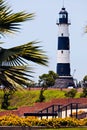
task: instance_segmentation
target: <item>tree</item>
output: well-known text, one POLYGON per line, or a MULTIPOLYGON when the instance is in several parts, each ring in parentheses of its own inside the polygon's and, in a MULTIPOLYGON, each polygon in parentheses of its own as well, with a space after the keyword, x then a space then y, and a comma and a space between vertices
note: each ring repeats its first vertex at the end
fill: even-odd
POLYGON ((43 74, 40 76, 39 77, 39 83, 42 88, 42 89, 50 87, 54 85, 55 84, 55 80, 58 78, 58 74, 54 73, 56 72, 50 71, 49 70, 48 74, 43 74))
MULTIPOLYGON (((15 86, 19 85, 24 86, 22 85, 27 85, 32 76, 30 73, 32 72, 30 67, 29 66, 27 61, 31 61, 36 63, 39 64, 43 65, 47 65, 48 60, 47 56, 46 56, 44 51, 37 45, 38 42, 33 41, 22 45, 7 49, 0 47, 0 84, 4 86, 4 89, 8 89, 15 90, 15 86)), ((26 21, 29 20, 33 19, 34 15, 33 13, 27 13, 24 11, 19 12, 15 13, 14 14, 12 9, 11 11, 11 9, 4 0, 0 0, 0 33, 2 37, 8 34, 14 34, 14 33, 19 31, 21 23, 26 21)))
POLYGON ((82 82, 83 87, 87 87, 87 75, 85 75, 82 82))
POLYGON ((87 81, 87 75, 85 75, 83 79, 84 82, 87 81))
POLYGON ((48 74, 43 74, 40 76, 39 77, 39 84, 41 88, 40 95, 39 96, 39 100, 37 101, 42 102, 45 100, 44 94, 43 96, 45 90, 49 87, 53 86, 55 84, 55 80, 58 78, 58 74, 54 73, 56 72, 50 71, 49 70, 48 74))

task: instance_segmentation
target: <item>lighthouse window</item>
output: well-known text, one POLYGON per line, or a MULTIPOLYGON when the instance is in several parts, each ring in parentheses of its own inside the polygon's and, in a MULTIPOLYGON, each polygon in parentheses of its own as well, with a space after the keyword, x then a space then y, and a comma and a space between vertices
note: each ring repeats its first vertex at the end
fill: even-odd
POLYGON ((63 36, 63 33, 60 35, 63 36))
POLYGON ((63 18, 66 18, 66 14, 63 14, 63 18))
POLYGON ((61 15, 60 13, 59 18, 62 18, 62 14, 61 15))
POLYGON ((61 52, 63 55, 63 50, 61 52))

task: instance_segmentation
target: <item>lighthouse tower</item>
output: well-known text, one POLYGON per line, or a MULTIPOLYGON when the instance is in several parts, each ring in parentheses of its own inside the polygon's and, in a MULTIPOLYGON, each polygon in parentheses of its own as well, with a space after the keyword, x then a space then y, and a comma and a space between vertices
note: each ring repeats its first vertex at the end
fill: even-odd
POLYGON ((69 37, 69 33, 68 28, 70 24, 68 21, 68 14, 66 10, 64 9, 66 8, 62 8, 62 9, 59 13, 59 20, 57 24, 58 26, 58 30, 59 28, 58 33, 59 31, 58 36, 58 46, 57 61, 58 61, 57 66, 57 72, 59 75, 60 76, 70 76, 70 48, 69 37))
POLYGON ((64 7, 63 7, 59 13, 59 18, 56 24, 58 25, 58 42, 57 57, 57 73, 59 76, 59 80, 58 78, 56 83, 58 87, 67 87, 73 85, 74 85, 73 78, 70 73, 70 48, 69 33, 69 26, 70 24, 68 20, 68 13, 64 7))

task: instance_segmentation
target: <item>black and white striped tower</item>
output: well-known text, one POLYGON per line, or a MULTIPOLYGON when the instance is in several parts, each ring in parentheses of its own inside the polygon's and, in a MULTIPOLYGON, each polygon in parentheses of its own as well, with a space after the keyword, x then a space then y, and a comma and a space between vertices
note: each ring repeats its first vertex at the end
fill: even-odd
POLYGON ((68 21, 68 14, 64 7, 63 7, 59 13, 59 20, 57 24, 58 26, 58 30, 59 28, 58 33, 59 31, 58 36, 58 46, 57 61, 58 61, 57 66, 57 72, 59 75, 60 76, 70 76, 70 48, 69 37, 69 33, 68 28, 70 24, 68 21))
POLYGON ((59 13, 59 18, 57 22, 58 28, 58 42, 57 57, 57 73, 59 76, 59 78, 57 82, 58 86, 60 84, 59 88, 61 86, 65 87, 70 85, 68 84, 73 84, 73 78, 70 73, 70 48, 69 33, 69 26, 70 24, 68 20, 68 13, 64 7, 63 7, 59 13), (62 81, 62 85, 61 83, 62 81))

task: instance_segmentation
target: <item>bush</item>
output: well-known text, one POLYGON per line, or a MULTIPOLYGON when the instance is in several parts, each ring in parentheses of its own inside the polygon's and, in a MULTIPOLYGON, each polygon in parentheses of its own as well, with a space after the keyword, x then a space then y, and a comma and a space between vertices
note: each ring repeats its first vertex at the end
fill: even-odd
POLYGON ((87 97, 87 87, 85 87, 84 86, 83 91, 80 95, 80 97, 87 97))
POLYGON ((40 120, 41 119, 33 117, 29 117, 23 118, 25 117, 19 117, 15 115, 7 115, 9 116, 4 116, 0 117, 0 126, 43 126, 55 128, 64 127, 80 126, 82 126, 87 125, 87 119, 83 119, 79 120, 74 118, 69 117, 71 118, 68 117, 66 118, 54 118, 50 119, 52 118, 48 119, 44 119, 40 120))
POLYGON ((77 92, 77 90, 75 89, 71 89, 71 90, 65 93, 66 98, 67 97, 71 97, 71 98, 75 97, 75 96, 77 92))
POLYGON ((8 92, 9 93, 4 93, 2 105, 1 103, 1 109, 8 109, 8 108, 10 105, 9 99, 10 93, 8 92))

